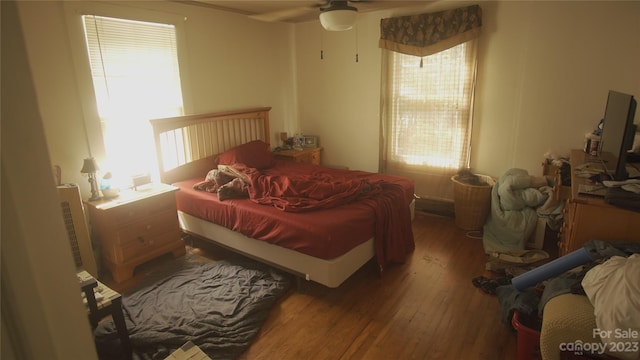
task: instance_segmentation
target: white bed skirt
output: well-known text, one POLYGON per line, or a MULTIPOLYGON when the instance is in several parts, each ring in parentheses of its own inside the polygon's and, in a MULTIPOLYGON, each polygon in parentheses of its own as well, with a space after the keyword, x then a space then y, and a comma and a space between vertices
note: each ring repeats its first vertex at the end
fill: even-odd
MULTIPOLYGON (((309 281, 317 282, 331 288, 336 288, 367 262, 375 256, 375 246, 373 238, 357 246, 345 254, 335 258, 327 260, 318 258, 263 241, 254 239, 224 227, 182 212, 178 211, 180 226, 185 232, 205 238, 216 244, 294 274, 309 281)), ((410 204, 412 220, 414 217, 415 200, 410 204)))
POLYGON ((318 258, 263 241, 253 239, 219 225, 200 219, 188 214, 178 211, 180 226, 186 232, 208 239, 214 243, 242 254, 282 269, 307 280, 314 281, 332 288, 338 287, 352 274, 365 264, 375 254, 373 238, 361 244, 342 256, 328 260, 318 258))

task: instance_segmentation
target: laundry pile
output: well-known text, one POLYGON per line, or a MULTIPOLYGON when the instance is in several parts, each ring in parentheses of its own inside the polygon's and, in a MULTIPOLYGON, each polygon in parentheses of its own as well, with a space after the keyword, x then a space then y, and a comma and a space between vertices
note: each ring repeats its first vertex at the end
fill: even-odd
POLYGON ((545 260, 549 258, 549 254, 542 250, 515 250, 504 252, 493 252, 489 254, 489 259, 486 265, 486 269, 502 275, 494 278, 490 278, 483 276, 479 276, 472 279, 472 284, 476 287, 491 295, 495 295, 497 287, 511 284, 511 279, 528 271, 533 269, 545 260))
POLYGON ((491 197, 491 211, 483 229, 483 244, 486 253, 497 252, 505 252, 525 249, 526 244, 533 234, 539 217, 544 217, 551 223, 556 222, 562 217, 563 203, 553 197, 553 189, 546 177, 538 177, 529 175, 527 171, 522 169, 510 169, 498 179, 497 183, 493 187, 491 197))

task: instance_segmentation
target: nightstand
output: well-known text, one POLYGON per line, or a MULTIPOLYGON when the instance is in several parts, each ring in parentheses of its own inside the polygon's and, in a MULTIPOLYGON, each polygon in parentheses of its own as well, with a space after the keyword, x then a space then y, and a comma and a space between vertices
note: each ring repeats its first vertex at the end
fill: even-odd
POLYGON ((277 159, 281 159, 304 163, 309 163, 317 165, 320 165, 321 159, 321 155, 322 147, 316 147, 314 148, 303 148, 299 150, 294 149, 290 150, 285 150, 274 152, 274 157, 277 159))
POLYGON ((178 188, 170 185, 162 184, 148 184, 140 187, 135 190, 122 191, 118 197, 111 199, 103 199, 96 201, 86 201, 93 236, 101 244, 102 262, 111 273, 114 281, 119 283, 132 277, 136 266, 170 252, 176 257, 185 255, 185 248, 178 222, 175 198, 175 192, 178 188))

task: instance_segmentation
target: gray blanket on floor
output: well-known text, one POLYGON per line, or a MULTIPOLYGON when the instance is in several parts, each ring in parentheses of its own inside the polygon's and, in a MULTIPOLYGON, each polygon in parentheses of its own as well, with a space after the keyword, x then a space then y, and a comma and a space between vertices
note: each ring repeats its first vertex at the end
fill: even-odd
MULTIPOLYGON (((290 282, 289 278, 261 264, 250 262, 235 264, 225 261, 189 264, 161 279, 144 285, 134 292, 123 296, 123 310, 134 352, 134 359, 163 359, 188 341, 198 345, 211 359, 234 359, 245 351, 267 317, 271 306, 287 291, 290 282)), ((119 344, 114 324, 109 320, 100 324, 95 332, 96 343, 101 359, 110 359, 117 355, 119 344)))

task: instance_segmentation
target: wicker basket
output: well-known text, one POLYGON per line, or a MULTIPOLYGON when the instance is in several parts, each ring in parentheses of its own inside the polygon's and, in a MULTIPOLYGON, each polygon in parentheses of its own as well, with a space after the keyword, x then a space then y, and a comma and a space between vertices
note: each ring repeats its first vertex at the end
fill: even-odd
POLYGON ((460 228, 466 230, 478 230, 482 229, 490 210, 491 200, 491 193, 495 180, 489 176, 476 174, 487 185, 472 185, 464 183, 458 180, 458 175, 454 175, 451 179, 453 183, 454 191, 455 224, 460 228))

